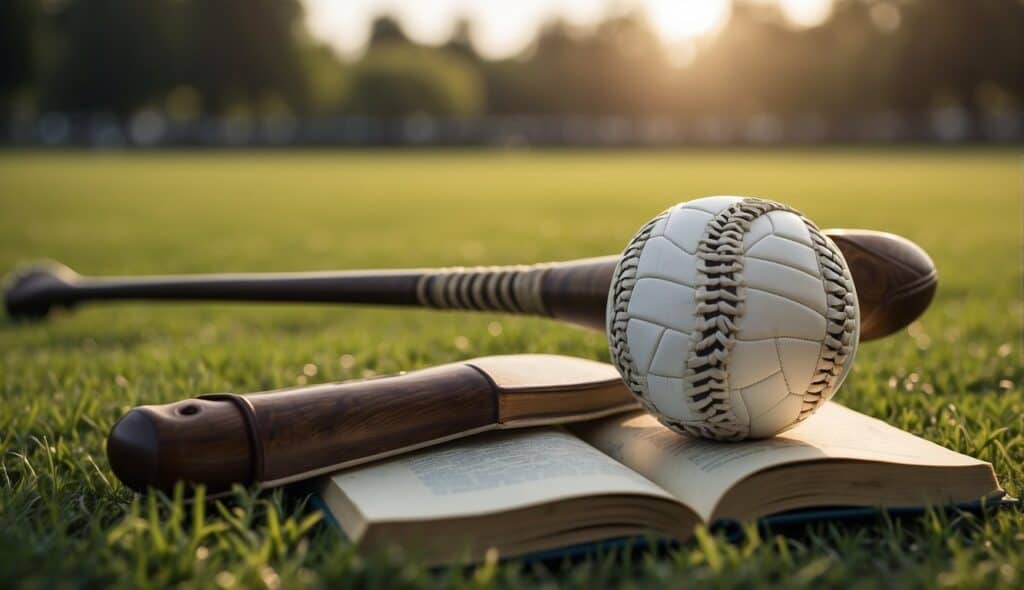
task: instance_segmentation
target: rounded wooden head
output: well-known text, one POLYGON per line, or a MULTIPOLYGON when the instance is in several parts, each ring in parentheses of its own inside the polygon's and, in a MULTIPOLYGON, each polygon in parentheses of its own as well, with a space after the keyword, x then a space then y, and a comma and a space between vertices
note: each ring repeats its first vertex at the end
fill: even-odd
POLYGON ((234 483, 251 483, 255 478, 246 422, 240 411, 232 402, 225 400, 188 399, 180 402, 157 406, 141 406, 128 411, 112 428, 107 441, 107 455, 115 475, 129 487, 141 491, 151 486, 158 489, 169 490, 179 481, 194 484, 202 483, 212 491, 225 491, 234 483))
POLYGON ((910 240, 892 233, 855 229, 833 229, 826 233, 839 248, 848 262, 855 283, 861 312, 861 340, 869 340, 886 336, 904 328, 923 314, 933 300, 938 284, 938 274, 935 265, 925 250, 910 240))
POLYGON ((46 317, 55 305, 70 305, 73 301, 73 291, 70 287, 76 280, 78 276, 71 268, 55 262, 47 262, 32 266, 14 273, 6 280, 4 302, 8 316, 17 320, 39 320, 46 317))

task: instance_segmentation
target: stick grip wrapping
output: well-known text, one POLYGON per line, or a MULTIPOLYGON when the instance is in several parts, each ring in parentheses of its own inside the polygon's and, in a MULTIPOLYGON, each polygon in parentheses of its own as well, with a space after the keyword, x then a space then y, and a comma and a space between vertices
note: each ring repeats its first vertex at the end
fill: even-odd
POLYGON ((490 311, 538 315, 547 315, 542 290, 543 278, 550 265, 540 265, 528 266, 504 266, 444 269, 424 275, 417 284, 417 298, 421 305, 437 309, 446 309, 490 311))
POLYGON ((618 256, 607 256, 570 262, 539 264, 527 266, 505 266, 446 269, 423 275, 417 285, 417 298, 421 305, 437 309, 491 311, 552 317, 604 331, 606 302, 611 279, 618 256))

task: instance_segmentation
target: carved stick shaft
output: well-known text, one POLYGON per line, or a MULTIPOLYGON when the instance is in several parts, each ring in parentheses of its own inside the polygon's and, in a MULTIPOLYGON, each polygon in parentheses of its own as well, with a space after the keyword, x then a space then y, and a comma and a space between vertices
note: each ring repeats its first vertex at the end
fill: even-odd
POLYGON ((139 491, 151 486, 169 491, 177 481, 205 484, 211 493, 223 491, 235 483, 249 484, 288 479, 303 474, 314 474, 320 469, 474 431, 496 422, 497 401, 493 386, 483 374, 467 365, 448 365, 405 375, 365 381, 282 390, 253 395, 214 394, 162 406, 144 406, 131 410, 114 426, 107 444, 111 466, 122 481, 139 491))
POLYGON ((43 316, 54 306, 70 306, 89 301, 131 300, 296 302, 420 306, 441 309, 478 310, 553 317, 603 330, 605 301, 617 256, 549 264, 443 269, 321 272, 317 273, 271 273, 130 277, 90 277, 78 275, 69 269, 36 269, 17 278, 7 290, 5 303, 9 314, 14 317, 43 316))
POLYGON ((25 284, 25 296, 31 294, 36 301, 45 300, 58 305, 71 305, 91 301, 131 300, 194 301, 252 301, 277 302, 369 303, 403 305, 416 305, 415 287, 422 273, 417 271, 373 271, 365 272, 219 274, 139 277, 95 277, 79 276, 63 277, 63 281, 44 281, 41 277, 37 284, 25 284))

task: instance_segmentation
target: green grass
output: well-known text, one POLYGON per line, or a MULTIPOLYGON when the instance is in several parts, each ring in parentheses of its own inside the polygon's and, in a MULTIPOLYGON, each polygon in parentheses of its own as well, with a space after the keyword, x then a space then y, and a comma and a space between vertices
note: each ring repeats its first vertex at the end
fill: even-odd
MULTIPOLYGON (((1020 292, 1022 159, 1011 151, 827 151, 570 152, 300 153, 0 154, 0 273, 39 258, 56 258, 87 274, 292 270, 517 263, 584 257, 619 251, 640 224, 676 201, 712 194, 752 194, 791 203, 825 227, 862 226, 904 233, 930 250, 940 270, 941 287, 932 309, 910 331, 861 347, 853 373, 838 396, 845 404, 949 447, 990 461, 1012 495, 1024 492, 1024 410, 1020 292)), ((31 326, 0 320, 0 586, 245 587, 481 587, 557 583, 580 588, 690 583, 708 587, 952 586, 1020 587, 1024 582, 1024 515, 1015 508, 977 516, 932 514, 921 519, 856 526, 814 525, 792 537, 754 538, 736 547, 700 531, 696 540, 665 556, 616 559, 612 554, 554 570, 513 564, 432 572, 398 552, 358 555, 296 495, 240 492, 228 503, 184 504, 177 498, 134 496, 115 479, 104 456, 104 437, 118 416, 136 404, 167 402, 207 391, 248 391, 387 373, 493 353, 554 352, 608 360, 602 336, 541 320, 328 306, 94 306, 31 326), (302 374, 309 362, 318 368, 314 376, 302 374)))

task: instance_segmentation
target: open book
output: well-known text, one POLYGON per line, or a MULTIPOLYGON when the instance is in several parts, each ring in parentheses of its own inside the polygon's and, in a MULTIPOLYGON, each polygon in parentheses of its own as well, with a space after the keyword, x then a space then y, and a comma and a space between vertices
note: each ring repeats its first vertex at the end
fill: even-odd
POLYGON ((799 508, 845 506, 897 508, 970 502, 1004 497, 990 464, 949 450, 830 401, 806 422, 772 439, 730 443, 714 442, 675 434, 647 415, 635 412, 564 428, 554 427, 490 433, 360 467, 322 478, 317 485, 321 498, 350 539, 369 548, 398 543, 411 548, 425 560, 438 563, 460 558, 479 559, 493 546, 505 557, 608 539, 644 535, 686 540, 696 525, 729 518, 744 521, 799 508))

